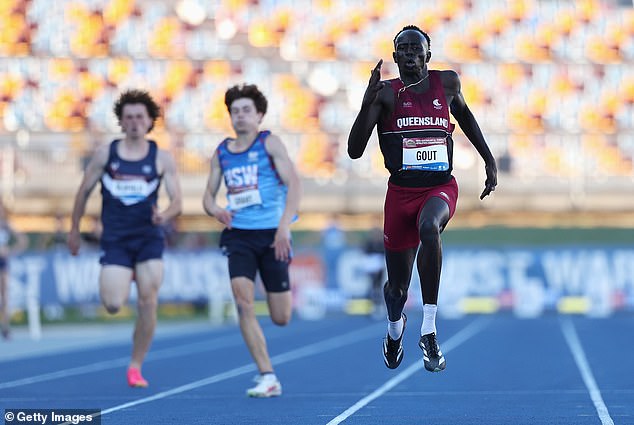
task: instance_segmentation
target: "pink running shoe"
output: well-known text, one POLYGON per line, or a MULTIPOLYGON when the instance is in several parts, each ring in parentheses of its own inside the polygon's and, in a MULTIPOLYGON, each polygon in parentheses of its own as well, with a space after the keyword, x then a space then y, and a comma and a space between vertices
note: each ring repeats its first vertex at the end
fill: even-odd
POLYGON ((129 387, 145 388, 149 385, 147 381, 143 378, 139 369, 133 367, 129 367, 127 371, 127 379, 129 387))

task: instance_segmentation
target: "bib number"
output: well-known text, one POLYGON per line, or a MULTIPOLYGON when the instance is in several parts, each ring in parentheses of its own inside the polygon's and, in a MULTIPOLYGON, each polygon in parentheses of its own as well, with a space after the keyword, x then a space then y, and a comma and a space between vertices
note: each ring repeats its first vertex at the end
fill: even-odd
POLYGON ((255 189, 249 189, 241 192, 228 194, 228 198, 229 206, 231 210, 237 210, 254 205, 258 205, 262 204, 261 196, 259 190, 255 189))
POLYGON ((117 195, 122 197, 136 195, 142 195, 146 194, 147 182, 140 180, 113 180, 112 192, 117 195))
POLYGON ((446 138, 442 137, 430 137, 426 138, 403 138, 403 157, 402 170, 446 171, 450 168, 449 167, 448 152, 447 147, 446 138))

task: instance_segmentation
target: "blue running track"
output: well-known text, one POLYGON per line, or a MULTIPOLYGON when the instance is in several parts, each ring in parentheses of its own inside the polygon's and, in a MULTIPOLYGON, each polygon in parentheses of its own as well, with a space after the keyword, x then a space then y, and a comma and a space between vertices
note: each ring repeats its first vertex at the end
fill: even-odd
MULTIPOLYGON (((384 367, 380 345, 386 329, 385 323, 358 316, 334 316, 318 321, 295 320, 285 328, 274 327, 266 318, 261 319, 276 371, 283 385, 283 396, 270 399, 249 399, 244 395, 256 371, 236 325, 198 327, 190 332, 158 334, 142 370, 151 387, 144 389, 128 388, 124 377, 131 343, 120 339, 90 347, 76 347, 2 359, 0 354, 0 409, 102 409, 101 424, 224 424, 233 425, 388 424, 471 425, 548 424, 573 425, 596 424, 634 424, 634 318, 628 313, 605 319, 551 315, 536 319, 520 319, 504 314, 438 320, 440 344, 447 360, 447 370, 433 374, 423 370, 419 341, 420 312, 410 312, 404 343, 404 361, 396 371, 384 367)), ((0 343, 0 352, 19 341, 0 343)))

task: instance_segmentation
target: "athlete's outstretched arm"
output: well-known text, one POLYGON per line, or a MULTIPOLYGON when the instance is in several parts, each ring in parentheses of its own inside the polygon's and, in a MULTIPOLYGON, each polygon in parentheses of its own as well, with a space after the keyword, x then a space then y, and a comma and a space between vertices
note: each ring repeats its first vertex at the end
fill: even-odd
POLYGON ((383 61, 380 60, 372 71, 370 79, 363 98, 361 108, 351 129, 348 139, 348 154, 353 160, 361 157, 366 147, 372 132, 378 121, 382 113, 383 107, 387 102, 387 97, 393 92, 387 87, 385 82, 380 81, 380 70, 383 61))
POLYGON ((290 158, 284 145, 278 137, 274 135, 270 135, 266 140, 266 150, 272 158, 277 172, 283 182, 287 187, 286 205, 278 226, 273 245, 275 249, 276 258, 283 261, 288 260, 291 248, 290 239, 290 225, 299 210, 300 192, 300 180, 294 165, 290 158))
POLYGON ((211 160, 210 167, 210 172, 206 188, 203 197, 203 207, 206 213, 211 216, 214 217, 227 227, 231 228, 232 215, 229 211, 217 205, 216 198, 220 185, 222 177, 222 171, 219 162, 217 152, 215 152, 211 160))
POLYGON ((152 218, 152 222, 156 225, 160 225, 181 214, 182 210, 182 194, 175 161, 171 153, 163 150, 159 150, 159 158, 166 189, 170 202, 168 206, 164 211, 160 212, 155 208, 152 218))
POLYGON ((453 98, 450 105, 452 114, 456 119, 460 127, 483 159, 485 163, 486 176, 485 187, 479 199, 482 199, 494 191, 497 184, 497 169, 496 162, 487 144, 480 128, 474 116, 467 105, 465 100, 461 92, 461 85, 458 75, 453 71, 444 71, 443 80, 443 84, 453 98))
POLYGON ((72 255, 76 255, 79 251, 80 243, 80 235, 79 226, 81 218, 85 211, 85 207, 90 194, 96 184, 103 174, 108 159, 109 151, 109 144, 98 148, 87 166, 81 183, 75 197, 71 219, 71 227, 68 240, 68 244, 69 250, 72 255))

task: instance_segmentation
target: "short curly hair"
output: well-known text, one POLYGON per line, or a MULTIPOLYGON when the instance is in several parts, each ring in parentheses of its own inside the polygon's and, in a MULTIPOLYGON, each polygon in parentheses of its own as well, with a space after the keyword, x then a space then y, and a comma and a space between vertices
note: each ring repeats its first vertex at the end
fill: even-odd
POLYGON ((148 131, 149 133, 154 127, 155 120, 160 116, 160 107, 154 100, 148 92, 143 90, 132 89, 123 92, 115 103, 113 110, 119 121, 121 121, 124 106, 127 104, 145 104, 148 114, 152 120, 152 123, 148 131))
POLYGON ((225 94, 225 104, 230 114, 231 112, 231 104, 236 100, 242 98, 249 98, 253 100, 256 110, 264 115, 267 111, 268 102, 266 98, 256 85, 242 84, 244 85, 236 85, 228 89, 225 94))

